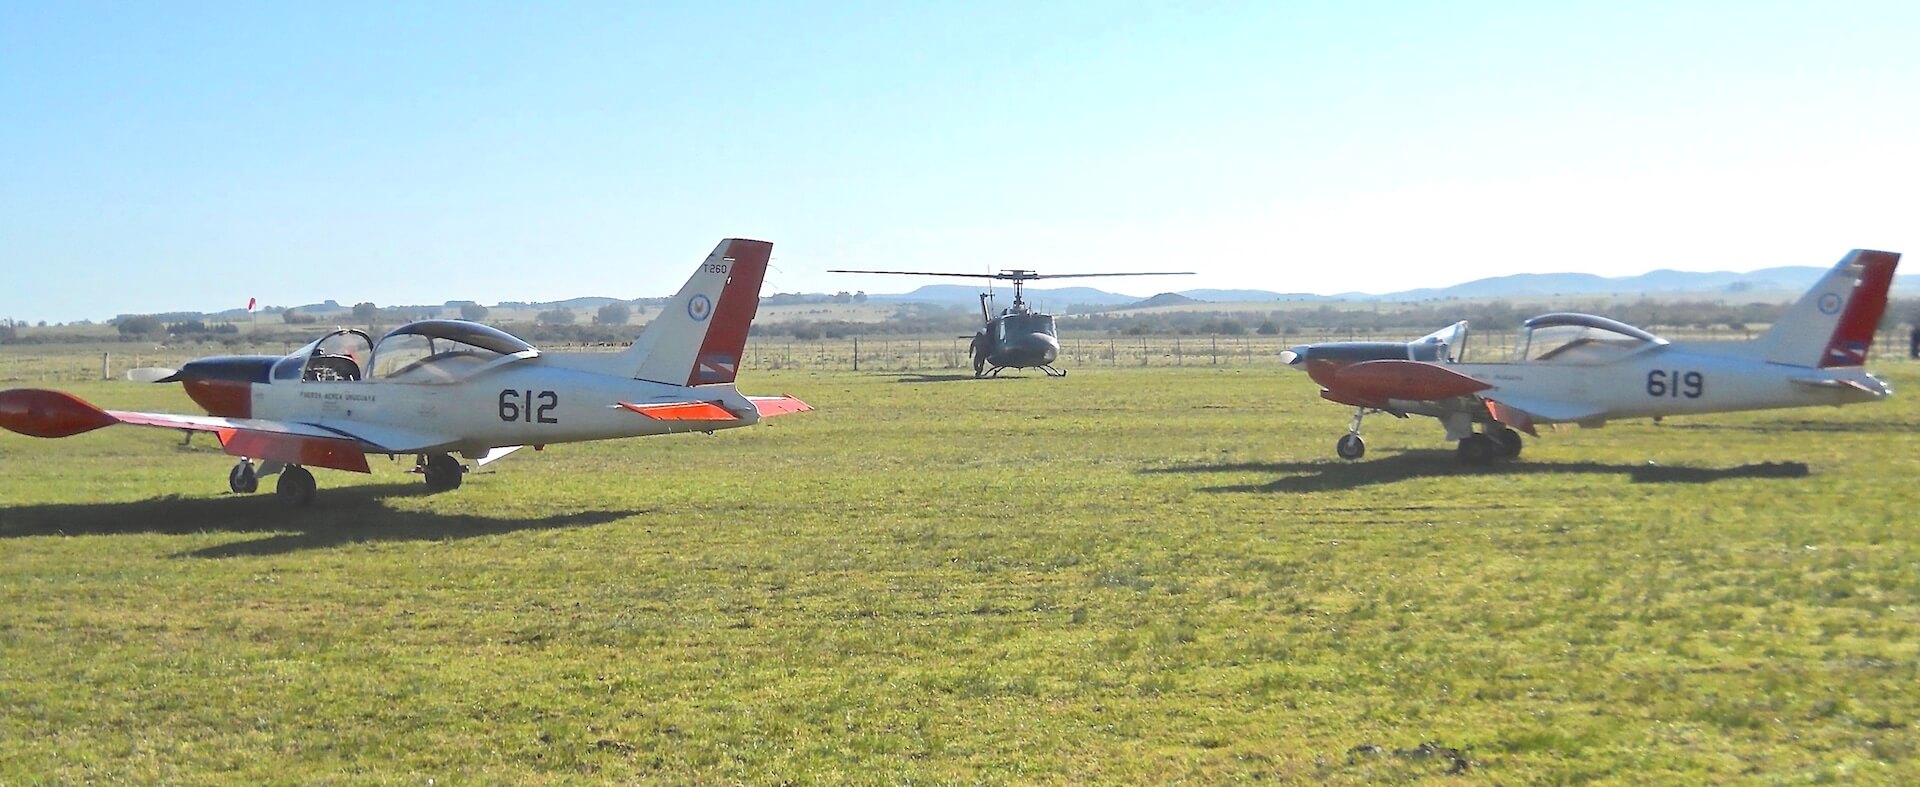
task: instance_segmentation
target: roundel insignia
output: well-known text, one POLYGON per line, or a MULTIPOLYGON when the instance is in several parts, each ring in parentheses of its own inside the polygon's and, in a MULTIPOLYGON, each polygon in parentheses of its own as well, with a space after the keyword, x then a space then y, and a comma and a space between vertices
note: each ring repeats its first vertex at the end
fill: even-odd
POLYGON ((1825 314, 1832 315, 1838 313, 1842 304, 1842 299, 1837 293, 1826 293, 1820 299, 1818 303, 1819 310, 1825 314))
POLYGON ((688 316, 696 322, 704 321, 710 316, 712 308, 711 300, 703 294, 697 294, 690 299, 687 309, 688 316))

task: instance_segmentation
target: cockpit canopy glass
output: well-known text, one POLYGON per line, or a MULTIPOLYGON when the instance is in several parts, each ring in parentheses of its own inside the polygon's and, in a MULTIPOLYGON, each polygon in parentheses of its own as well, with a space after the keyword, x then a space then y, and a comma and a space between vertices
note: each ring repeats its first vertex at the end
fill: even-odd
POLYGON ((475 323, 451 320, 426 320, 402 326, 382 337, 374 351, 373 378, 394 382, 445 383, 466 379, 504 356, 536 350, 524 341, 497 329, 475 323))
POLYGON ((274 365, 272 375, 275 380, 346 381, 362 379, 365 366, 372 356, 372 342, 364 332, 344 328, 327 335, 295 351, 274 365))
POLYGON ((1606 318, 1583 314, 1557 313, 1533 318, 1525 323, 1517 353, 1519 361, 1573 364, 1590 364, 1605 363, 1634 353, 1648 347, 1667 344, 1666 340, 1638 328, 1606 318))
POLYGON ((1004 317, 1002 321, 1006 336, 1040 333, 1057 337, 1053 315, 1029 313, 1014 313, 1004 317))

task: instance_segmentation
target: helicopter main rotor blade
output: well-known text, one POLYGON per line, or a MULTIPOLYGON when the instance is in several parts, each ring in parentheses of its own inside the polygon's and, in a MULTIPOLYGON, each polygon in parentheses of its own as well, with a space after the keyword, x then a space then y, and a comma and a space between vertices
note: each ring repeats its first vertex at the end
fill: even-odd
POLYGON ((912 271, 855 270, 841 269, 830 269, 825 272, 869 274, 909 275, 984 278, 997 279, 1008 278, 998 274, 962 273, 912 271))
POLYGON ((1042 279, 1099 277, 1163 275, 1194 275, 1194 272, 1114 272, 1112 273, 1085 273, 1063 274, 1023 274, 1019 278, 1031 280, 1042 279))

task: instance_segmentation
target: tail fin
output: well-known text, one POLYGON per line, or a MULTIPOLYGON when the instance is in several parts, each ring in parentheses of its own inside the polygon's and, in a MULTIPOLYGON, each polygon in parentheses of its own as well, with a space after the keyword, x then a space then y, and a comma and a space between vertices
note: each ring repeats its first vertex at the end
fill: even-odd
POLYGON ((721 241, 657 318, 650 322, 623 356, 630 364, 635 378, 676 385, 695 385, 733 382, 751 323, 757 311, 760 289, 771 254, 772 243, 756 240, 728 239, 721 241))
POLYGON ((1888 292, 1901 254, 1891 252, 1854 249, 1757 339, 1767 362, 1817 368, 1863 365, 1875 331, 1887 305, 1888 292))

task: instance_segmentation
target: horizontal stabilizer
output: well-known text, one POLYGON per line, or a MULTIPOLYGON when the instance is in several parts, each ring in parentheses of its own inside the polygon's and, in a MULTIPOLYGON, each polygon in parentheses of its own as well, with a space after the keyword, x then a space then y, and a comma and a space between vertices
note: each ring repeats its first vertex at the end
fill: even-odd
POLYGON ((1854 390, 1877 397, 1884 397, 1891 393, 1890 387, 1875 378, 1873 382, 1880 383, 1878 388, 1862 380, 1844 377, 1824 377, 1820 378, 1804 377, 1790 378, 1790 382, 1796 385, 1813 388, 1830 389, 1847 389, 1854 390))
POLYGON ((736 421, 740 419, 717 402, 711 401, 695 401, 648 404, 639 404, 620 402, 618 406, 656 420, 667 421, 736 421))
POLYGON ((806 403, 790 395, 780 396, 749 396, 748 399, 753 403, 762 418, 799 412, 806 412, 815 409, 806 403))

